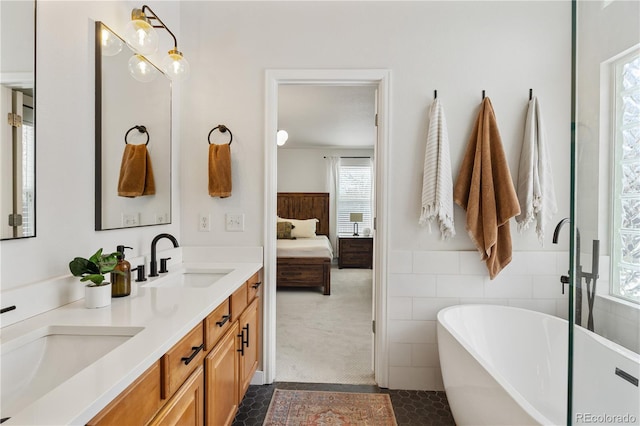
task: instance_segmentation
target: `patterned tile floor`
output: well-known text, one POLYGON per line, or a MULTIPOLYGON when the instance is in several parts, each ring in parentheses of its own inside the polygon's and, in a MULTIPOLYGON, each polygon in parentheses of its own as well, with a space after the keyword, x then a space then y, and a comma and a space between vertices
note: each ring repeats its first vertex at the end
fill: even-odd
POLYGON ((456 426, 451 414, 445 392, 425 391, 393 390, 383 389, 376 386, 366 385, 326 384, 277 382, 270 385, 259 386, 255 385, 250 386, 238 410, 233 426, 262 426, 273 393, 276 388, 281 389, 309 390, 372 393, 386 393, 390 395, 398 426, 456 426))

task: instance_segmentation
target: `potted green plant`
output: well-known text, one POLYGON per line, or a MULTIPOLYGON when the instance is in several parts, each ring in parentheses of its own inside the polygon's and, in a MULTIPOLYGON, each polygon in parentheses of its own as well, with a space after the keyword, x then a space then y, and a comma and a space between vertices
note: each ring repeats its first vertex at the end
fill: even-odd
POLYGON ((88 259, 80 257, 75 257, 69 264, 69 268, 72 274, 77 277, 81 277, 80 282, 91 281, 85 287, 85 306, 88 308, 97 308, 110 305, 111 301, 111 283, 105 280, 105 274, 112 272, 119 273, 114 270, 118 262, 117 252, 106 254, 102 254, 102 248, 101 248, 88 259))

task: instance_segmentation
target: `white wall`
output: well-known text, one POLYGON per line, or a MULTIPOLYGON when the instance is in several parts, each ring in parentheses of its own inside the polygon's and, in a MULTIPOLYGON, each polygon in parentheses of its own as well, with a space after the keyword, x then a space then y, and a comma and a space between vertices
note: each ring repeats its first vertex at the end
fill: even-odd
MULTIPOLYGON (((570 2, 156 2, 150 4, 178 36, 180 47, 192 64, 192 78, 176 87, 174 109, 173 202, 173 225, 100 232, 93 231, 93 103, 93 20, 102 20, 118 33, 128 19, 131 8, 141 6, 132 2, 38 2, 37 103, 37 238, 0 242, 2 290, 66 273, 69 259, 100 247, 113 248, 119 243, 135 247, 132 255, 148 253, 151 238, 159 232, 172 232, 183 245, 264 245, 264 77, 266 68, 386 68, 392 71, 389 198, 390 252, 388 281, 390 313, 407 298, 432 306, 479 298, 521 304, 550 311, 556 295, 551 283, 563 268, 555 250, 567 250, 567 235, 557 247, 548 243, 541 249, 533 232, 520 237, 513 228, 515 260, 495 282, 489 282, 463 229, 463 212, 456 207, 458 237, 445 244, 418 225, 427 112, 435 88, 444 104, 449 126, 453 170, 456 174, 484 88, 494 105, 512 175, 516 173, 529 87, 534 89, 544 108, 559 205, 558 218, 569 215, 570 2), (213 199, 207 195, 207 133, 221 122, 233 130, 233 195, 226 199, 213 199), (245 212, 245 233, 224 232, 224 212, 245 212), (197 232, 198 213, 212 212, 212 232, 197 232), (448 258, 442 271, 437 259, 448 258), (547 275, 541 284, 538 275, 547 275)), ((429 389, 440 388, 438 367, 423 367, 433 362, 434 346, 425 352, 425 343, 435 344, 432 314, 414 308, 411 320, 389 318, 392 361, 390 383, 395 387, 429 389), (406 348, 416 355, 407 365, 406 348)))
POLYGON ((391 360, 390 385, 410 389, 440 389, 442 385, 435 358, 434 306, 481 300, 519 305, 563 315, 558 273, 568 270, 568 259, 557 252, 568 249, 568 230, 558 246, 551 245, 551 236, 556 220, 569 215, 571 31, 570 2, 461 2, 192 2, 182 4, 184 51, 191 52, 192 77, 183 87, 183 175, 183 240, 187 244, 263 245, 264 215, 265 69, 317 69, 382 68, 391 70, 391 115, 389 189, 389 269, 387 298, 392 316, 389 320, 391 360), (512 222, 514 261, 495 282, 489 282, 464 228, 464 212, 456 207, 457 237, 448 243, 418 226, 427 113, 435 88, 444 104, 448 122, 453 171, 456 175, 484 90, 492 100, 512 174, 517 172, 529 87, 540 98, 547 129, 559 208, 558 216, 549 224, 544 247, 540 247, 534 232, 518 235, 512 222), (226 200, 212 199, 206 193, 206 134, 217 123, 227 124, 234 132, 233 161, 234 194, 226 200), (245 212, 245 233, 224 232, 224 212, 245 212), (212 212, 212 233, 196 232, 197 212, 212 212), (395 318, 402 303, 428 304, 430 310, 413 309, 411 319, 395 318), (441 271, 437 260, 443 256, 450 260, 441 271), (435 270, 425 269, 427 264, 435 265, 435 270), (416 357, 407 360, 407 350, 416 357))
MULTIPOLYGON (((141 7, 138 3, 119 1, 78 1, 62 2, 45 0, 38 2, 37 38, 36 113, 36 182, 37 238, 5 241, 0 242, 0 288, 3 290, 57 276, 69 274, 68 263, 74 256, 89 256, 100 247, 111 251, 120 243, 133 247, 130 257, 149 252, 151 239, 159 232, 169 232, 180 238, 179 177, 176 166, 179 160, 179 141, 174 138, 180 131, 179 124, 174 126, 173 225, 95 232, 94 226, 94 21, 102 20, 115 31, 120 32, 128 20, 132 7, 141 7)), ((180 27, 178 4, 171 2, 149 3, 173 30, 179 33, 180 27)), ((169 42, 161 36, 161 43, 169 42)), ((179 105, 174 103, 174 113, 179 105)))
POLYGON ((335 156, 367 156, 373 158, 374 153, 373 149, 369 150, 359 149, 359 150, 327 148, 325 149, 318 148, 316 149, 278 149, 277 168, 277 188, 278 192, 328 192, 328 185, 327 165, 328 160, 324 157, 335 156))

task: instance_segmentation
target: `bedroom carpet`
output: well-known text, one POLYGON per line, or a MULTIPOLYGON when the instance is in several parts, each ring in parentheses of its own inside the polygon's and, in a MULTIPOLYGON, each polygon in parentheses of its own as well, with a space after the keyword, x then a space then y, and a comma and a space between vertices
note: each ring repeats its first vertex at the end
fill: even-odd
POLYGON ((264 426, 304 425, 311 426, 342 425, 360 425, 397 426, 389 394, 371 393, 337 392, 276 389, 274 393, 265 419, 264 426))
POLYGON ((371 330, 372 324, 372 269, 339 269, 334 265, 331 272, 331 296, 324 296, 320 290, 305 288, 278 289, 277 294, 277 316, 276 381, 283 382, 327 383, 348 384, 375 384, 372 365, 373 339, 371 330))

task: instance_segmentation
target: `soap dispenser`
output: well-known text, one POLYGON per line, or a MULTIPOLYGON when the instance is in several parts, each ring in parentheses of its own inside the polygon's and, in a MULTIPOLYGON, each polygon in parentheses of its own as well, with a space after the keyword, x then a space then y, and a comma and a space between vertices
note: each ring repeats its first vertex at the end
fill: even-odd
POLYGON ((129 262, 125 260, 125 256, 124 249, 132 249, 131 247, 127 247, 122 245, 117 245, 118 258, 118 262, 113 271, 119 271, 120 273, 112 272, 110 276, 112 287, 112 297, 121 297, 128 296, 131 292, 131 266, 129 262))

